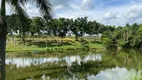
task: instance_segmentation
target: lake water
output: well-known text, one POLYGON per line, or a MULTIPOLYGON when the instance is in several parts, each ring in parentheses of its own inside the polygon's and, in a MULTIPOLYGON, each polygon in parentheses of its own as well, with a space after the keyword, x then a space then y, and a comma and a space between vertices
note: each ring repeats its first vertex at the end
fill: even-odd
POLYGON ((28 57, 23 57, 15 58, 17 57, 13 58, 7 58, 6 60, 6 64, 13 64, 17 66, 15 67, 24 67, 33 65, 37 65, 45 63, 52 63, 50 64, 57 63, 57 65, 59 61, 65 61, 67 64, 67 66, 71 66, 73 62, 77 62, 79 66, 80 64, 81 66, 81 62, 86 62, 90 60, 91 61, 101 61, 102 57, 101 58, 101 54, 89 54, 84 57, 86 58, 80 59, 82 58, 78 55, 74 56, 66 56, 62 58, 54 57, 48 57, 50 58, 42 57, 36 58, 30 57, 32 58, 28 57))
POLYGON ((141 80, 142 78, 141 68, 142 64, 141 63, 142 59, 142 55, 140 50, 123 50, 119 51, 104 51, 99 53, 87 52, 78 53, 74 54, 70 53, 65 53, 62 55, 63 53, 52 53, 42 52, 42 55, 40 52, 36 54, 28 52, 18 53, 7 53, 6 63, 7 65, 6 70, 7 68, 7 80, 54 80, 141 80))

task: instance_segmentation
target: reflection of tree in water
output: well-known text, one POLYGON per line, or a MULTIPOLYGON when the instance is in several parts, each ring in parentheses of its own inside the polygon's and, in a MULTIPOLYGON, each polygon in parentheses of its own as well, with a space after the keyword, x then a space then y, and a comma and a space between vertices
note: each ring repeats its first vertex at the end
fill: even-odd
POLYGON ((75 62, 73 62, 72 65, 73 66, 67 67, 66 72, 65 71, 63 77, 68 78, 66 79, 72 78, 73 80, 76 79, 82 79, 86 80, 88 75, 90 75, 94 74, 94 75, 98 74, 101 70, 106 70, 104 69, 115 67, 111 65, 105 66, 104 63, 103 65, 101 61, 89 61, 85 63, 81 61, 81 65, 79 65, 77 61, 75 62))
POLYGON ((121 50, 118 52, 111 51, 113 52, 111 52, 109 51, 104 54, 104 59, 105 57, 106 61, 110 62, 111 60, 111 64, 113 64, 120 67, 125 67, 129 69, 134 68, 135 69, 139 67, 140 64, 142 66, 140 63, 142 63, 140 61, 142 60, 142 56, 139 51, 139 50, 130 49, 128 50, 121 50), (113 54, 114 52, 115 54, 116 55, 113 54))
POLYGON ((140 61, 142 60, 142 55, 138 53, 140 52, 138 51, 132 50, 130 50, 126 51, 121 51, 117 52, 119 51, 110 52, 110 51, 103 54, 103 58, 102 61, 89 61, 85 63, 83 62, 82 61, 80 66, 77 61, 72 63, 72 66, 67 68, 67 72, 65 73, 68 73, 64 75, 72 78, 75 77, 80 79, 81 78, 86 79, 88 75, 97 75, 100 71, 108 69, 115 68, 117 66, 121 68, 122 67, 124 67, 129 70, 132 69, 136 70, 138 73, 140 69, 139 69, 142 65, 140 61), (113 54, 114 52, 115 54, 115 55, 113 54))
MULTIPOLYGON (((142 56, 139 51, 131 50, 124 51, 122 50, 120 51, 114 55, 112 55, 113 51, 105 51, 104 53, 100 53, 101 55, 101 60, 100 58, 96 60, 96 57, 93 57, 93 55, 82 55, 81 60, 78 61, 79 57, 77 57, 73 58, 73 61, 70 61, 68 62, 72 64, 69 67, 67 64, 66 59, 63 61, 58 61, 58 64, 55 63, 51 64, 47 64, 36 66, 31 66, 27 69, 21 68, 17 70, 25 70, 24 71, 19 73, 19 75, 23 75, 24 73, 24 72, 28 71, 28 72, 30 71, 34 78, 38 78, 42 76, 44 74, 52 79, 52 78, 56 78, 60 80, 80 80, 87 79, 87 76, 93 75, 97 75, 98 74, 102 71, 108 70, 109 69, 116 68, 117 65, 120 68, 125 68, 129 71, 130 69, 134 69, 138 71, 140 66, 142 66, 141 64, 142 56), (36 73, 38 74, 33 74, 33 72, 36 73)), ((26 75, 22 78, 21 77, 17 79, 28 79, 27 78, 27 74, 24 74, 26 75)), ((11 72, 18 69, 16 68, 12 70, 10 68, 9 72, 11 72)), ((72 59, 68 59, 71 57, 67 57, 67 61, 72 59)), ((11 74, 9 75, 13 77, 11 74)), ((19 71, 14 71, 17 72, 19 71)), ((14 76, 16 77, 18 76, 14 76)), ((18 78, 14 78, 16 79, 18 78)))

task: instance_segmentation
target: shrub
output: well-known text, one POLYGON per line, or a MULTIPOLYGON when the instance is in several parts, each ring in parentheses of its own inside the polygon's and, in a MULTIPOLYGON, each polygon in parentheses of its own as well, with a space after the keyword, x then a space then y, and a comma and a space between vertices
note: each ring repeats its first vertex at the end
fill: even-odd
POLYGON ((107 46, 113 43, 113 41, 111 39, 107 38, 102 38, 102 43, 106 46, 107 46))

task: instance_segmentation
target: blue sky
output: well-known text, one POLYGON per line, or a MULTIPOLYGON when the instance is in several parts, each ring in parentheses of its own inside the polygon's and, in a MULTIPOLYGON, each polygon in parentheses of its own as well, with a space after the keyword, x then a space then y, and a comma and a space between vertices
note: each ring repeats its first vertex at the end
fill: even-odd
MULTIPOLYGON (((142 0, 48 0, 51 2, 52 6, 52 13, 54 18, 64 17, 67 18, 74 18, 74 19, 78 17, 83 17, 87 16, 89 20, 95 20, 104 24, 109 25, 117 25, 117 26, 121 25, 125 25, 127 23, 131 23, 129 24, 136 23, 142 23, 142 0)), ((40 16, 40 14, 38 10, 35 6, 31 4, 27 4, 25 7, 25 9, 29 15, 30 17, 39 16, 40 16)), ((11 14, 11 10, 10 12, 9 7, 7 7, 7 14, 11 14)))

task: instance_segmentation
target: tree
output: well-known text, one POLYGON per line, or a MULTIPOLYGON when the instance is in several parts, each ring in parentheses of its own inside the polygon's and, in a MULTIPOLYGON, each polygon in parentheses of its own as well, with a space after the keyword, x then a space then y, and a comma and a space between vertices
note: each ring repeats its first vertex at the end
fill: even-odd
POLYGON ((44 20, 40 17, 34 17, 32 20, 32 22, 30 28, 30 32, 33 37, 36 32, 39 36, 41 35, 41 31, 44 31, 45 25, 44 24, 44 20))
POLYGON ((142 36, 142 24, 140 24, 137 29, 136 31, 136 35, 135 33, 131 41, 129 42, 131 42, 131 46, 134 47, 141 48, 142 46, 142 38, 141 40, 142 36))
POLYGON ((65 37, 67 32, 69 29, 69 19, 61 18, 59 18, 59 35, 61 38, 65 37))
POLYGON ((18 19, 18 15, 14 14, 6 16, 7 28, 8 34, 9 32, 12 37, 14 31, 16 34, 18 29, 19 31, 20 21, 18 19))
POLYGON ((25 41, 25 33, 27 32, 28 33, 30 29, 30 27, 31 19, 27 18, 28 17, 24 17, 23 16, 22 21, 20 19, 21 23, 20 21, 20 25, 19 28, 18 26, 21 37, 21 40, 24 45, 25 41))
POLYGON ((51 33, 52 34, 55 36, 58 36, 59 32, 59 27, 60 23, 59 23, 58 19, 51 19, 50 23, 50 27, 51 33))
POLYGON ((85 27, 87 27, 88 22, 87 17, 83 17, 85 18, 77 18, 78 22, 78 25, 80 34, 78 35, 83 36, 85 32, 85 27))
POLYGON ((70 21, 70 25, 68 25, 71 31, 75 34, 76 40, 77 42, 78 40, 79 35, 80 36, 84 36, 83 35, 85 32, 84 33, 85 29, 86 25, 87 27, 88 20, 87 22, 87 17, 83 17, 85 18, 78 18, 74 20, 72 18, 70 21))
POLYGON ((87 25, 87 27, 86 25, 84 31, 89 34, 91 35, 95 34, 98 35, 98 34, 103 32, 105 30, 103 28, 105 27, 101 24, 95 21, 89 21, 87 25))
POLYGON ((6 16, 7 27, 7 31, 9 34, 11 38, 11 40, 14 44, 15 46, 15 40, 14 42, 15 38, 14 40, 14 34, 12 33, 17 33, 18 29, 19 31, 20 21, 18 19, 18 15, 14 14, 6 16))
POLYGON ((78 41, 78 39, 79 33, 78 35, 79 29, 79 23, 77 19, 73 22, 72 31, 75 35, 76 37, 76 41, 78 41))
POLYGON ((51 9, 51 5, 48 0, 1 0, 1 4, 0 15, 0 49, 1 65, 1 80, 5 80, 6 79, 5 66, 5 55, 6 41, 7 29, 6 14, 6 3, 11 4, 12 7, 13 5, 13 11, 15 11, 16 15, 17 13, 19 17, 21 22, 22 22, 23 25, 22 19, 23 17, 27 17, 27 15, 25 11, 24 11, 22 7, 27 3, 33 1, 31 2, 36 3, 36 6, 39 7, 41 13, 47 17, 52 14, 50 14, 51 9))

